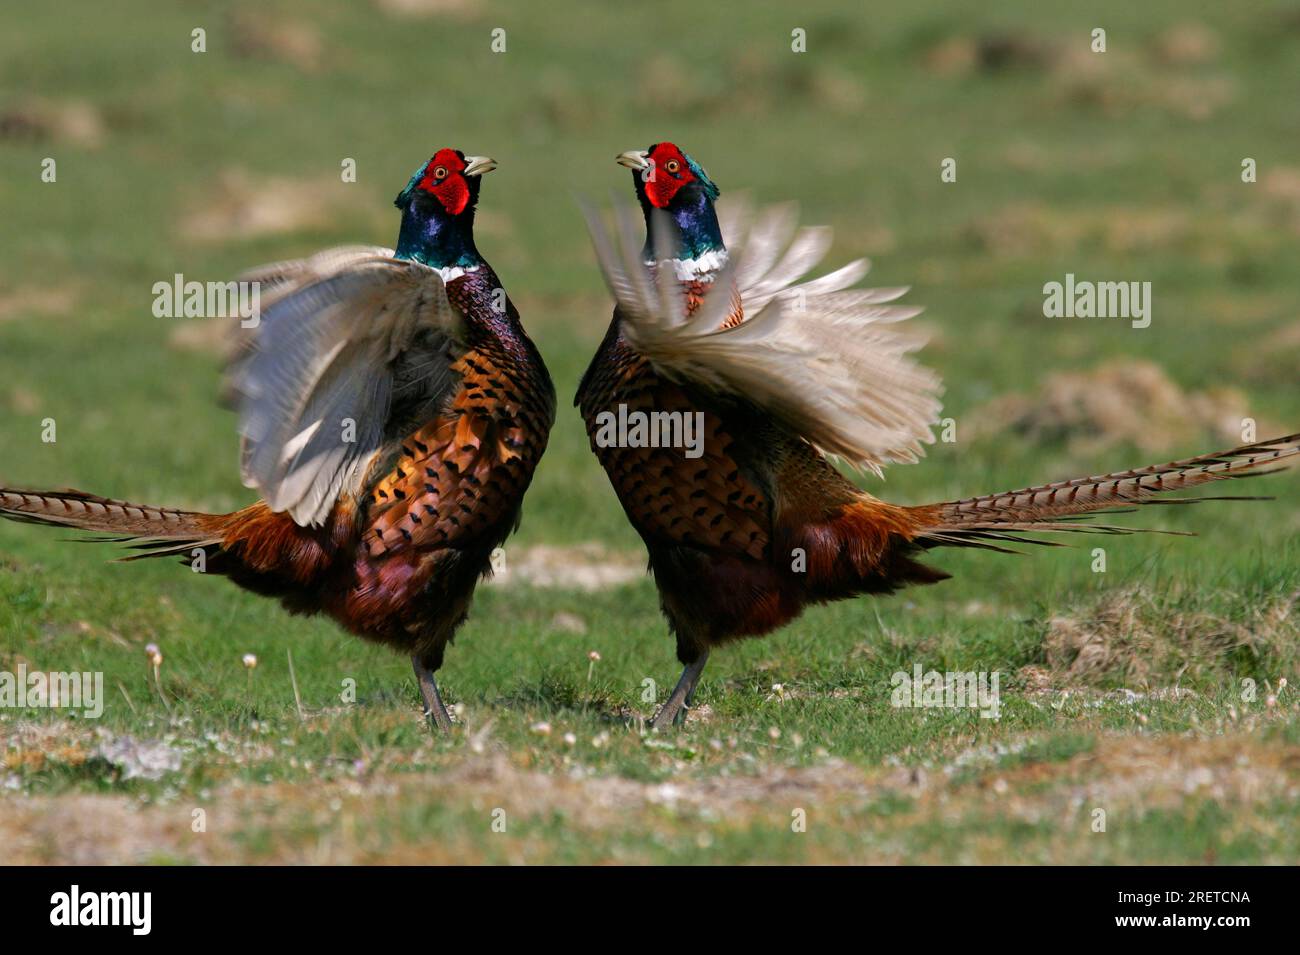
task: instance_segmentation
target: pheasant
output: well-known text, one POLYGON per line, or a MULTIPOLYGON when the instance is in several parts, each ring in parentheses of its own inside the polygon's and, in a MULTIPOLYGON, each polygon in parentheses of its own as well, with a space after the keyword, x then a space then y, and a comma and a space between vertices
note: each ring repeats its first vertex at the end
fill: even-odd
POLYGON ((254 270, 244 278, 261 284, 261 320, 236 349, 228 369, 226 394, 239 413, 243 481, 263 499, 231 514, 211 514, 126 503, 76 491, 0 490, 0 517, 104 533, 143 551, 127 559, 181 554, 259 594, 277 597, 293 614, 325 613, 356 635, 410 653, 428 719, 444 732, 452 726, 434 677, 469 607, 477 580, 491 571, 491 554, 518 525, 522 499, 545 448, 554 418, 555 394, 547 370, 495 273, 476 248, 472 229, 482 175, 497 167, 493 160, 443 148, 416 172, 394 202, 402 213, 396 248, 344 247, 254 270))
POLYGON ((958 546, 1007 551, 1006 542, 1050 544, 1025 532, 1131 532, 1143 529, 1076 523, 1119 506, 1194 500, 1160 495, 1209 482, 1264 473, 1300 453, 1300 434, 1161 465, 923 506, 896 506, 859 489, 831 464, 830 457, 878 474, 887 462, 915 462, 932 440, 941 391, 939 379, 911 357, 921 342, 901 324, 921 310, 895 304, 907 288, 854 289, 869 267, 861 260, 801 284, 830 246, 829 229, 797 227, 791 207, 770 209, 745 231, 741 214, 724 230, 714 207, 720 191, 700 165, 671 142, 619 154, 616 162, 630 169, 645 222, 644 241, 633 211, 618 209, 613 237, 597 214, 586 213, 599 262, 616 304, 611 324, 575 396, 596 456, 648 551, 651 570, 684 672, 651 724, 659 729, 683 718, 712 647, 768 633, 798 617, 806 606, 868 594, 889 594, 906 585, 934 583, 950 576, 918 559, 931 547, 958 546), (728 250, 722 238, 744 232, 740 250, 728 250))

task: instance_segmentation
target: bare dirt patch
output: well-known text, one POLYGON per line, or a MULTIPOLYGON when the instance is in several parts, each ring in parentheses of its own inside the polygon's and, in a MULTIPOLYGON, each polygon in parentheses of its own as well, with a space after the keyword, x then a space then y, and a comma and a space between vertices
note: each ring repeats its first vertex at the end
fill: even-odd
POLYGON ((1005 835, 984 835, 980 820, 1050 825, 1031 849, 1055 861, 1087 859, 1099 844, 1087 825, 1093 806, 1131 822, 1146 813, 1208 799, 1231 807, 1241 824, 1263 823, 1272 804, 1300 797, 1300 746, 1265 743, 1257 732, 1236 732, 1228 736, 1103 737, 1085 752, 1057 760, 1027 757, 1028 738, 960 750, 940 765, 861 768, 831 758, 813 767, 764 766, 724 775, 684 775, 661 783, 597 775, 577 764, 565 772, 538 772, 501 753, 474 754, 436 773, 403 773, 318 784, 230 784, 203 798, 207 831, 194 833, 191 799, 145 805, 116 794, 7 797, 0 818, 0 862, 107 864, 167 859, 212 863, 415 863, 549 860, 551 849, 538 826, 557 820, 592 841, 616 835, 613 861, 650 861, 626 839, 649 846, 656 838, 749 827, 788 833, 791 807, 803 808, 821 824, 852 819, 853 838, 822 841, 812 857, 816 861, 926 861, 1010 861, 1005 853, 1029 851, 1022 841, 1009 847, 1005 835), (463 814, 466 820, 448 832, 423 834, 425 814, 445 809, 463 814), (499 809, 510 821, 509 838, 491 834, 490 821, 499 809), (937 823, 952 829, 953 840, 937 846, 928 835, 937 823), (914 829, 921 841, 908 849, 914 829))
POLYGON ((464 19, 478 14, 482 8, 481 0, 374 0, 374 6, 382 13, 395 18, 416 19, 439 16, 450 16, 464 19))
POLYGON ((621 586, 646 577, 645 559, 630 554, 610 552, 596 541, 573 546, 538 545, 526 548, 506 548, 504 565, 486 583, 495 586, 529 586, 538 588, 595 591, 621 586))
POLYGON ((0 321, 34 315, 66 315, 77 305, 79 295, 75 289, 67 287, 50 288, 28 286, 0 293, 0 321))
POLYGON ((207 355, 227 356, 238 338, 238 329, 234 328, 234 322, 221 319, 193 319, 179 322, 167 335, 167 346, 181 352, 192 352, 207 355))

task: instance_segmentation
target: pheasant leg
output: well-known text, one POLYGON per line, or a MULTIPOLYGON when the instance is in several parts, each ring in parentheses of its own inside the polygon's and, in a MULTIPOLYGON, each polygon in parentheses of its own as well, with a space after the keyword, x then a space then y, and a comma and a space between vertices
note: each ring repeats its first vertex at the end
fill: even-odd
POLYGON ((685 667, 679 681, 664 705, 651 722, 651 729, 663 729, 671 724, 680 725, 685 719, 686 713, 692 701, 698 682, 708 658, 708 650, 704 650, 694 661, 685 667))
POLYGON ((421 662, 420 657, 416 656, 411 659, 424 703, 424 716, 442 733, 450 733, 452 729, 452 722, 449 714, 442 701, 434 676, 434 672, 421 662))

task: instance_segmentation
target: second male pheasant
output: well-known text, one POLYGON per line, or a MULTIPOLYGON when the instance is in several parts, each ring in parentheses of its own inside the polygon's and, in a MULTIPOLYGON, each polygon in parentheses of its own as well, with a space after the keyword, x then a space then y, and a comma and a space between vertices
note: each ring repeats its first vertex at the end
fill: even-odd
POLYGON ((860 490, 828 463, 828 454, 877 472, 886 462, 915 462, 939 412, 939 379, 909 357, 920 343, 898 324, 920 310, 892 304, 906 288, 852 289, 868 269, 857 261, 818 279, 799 283, 830 248, 829 229, 796 229, 792 210, 783 206, 761 217, 740 247, 728 250, 722 236, 745 232, 740 221, 724 231, 713 206, 720 192, 699 164, 670 142, 620 154, 618 163, 632 169, 646 236, 624 211, 613 239, 594 215, 590 220, 601 267, 617 302, 611 325, 576 394, 593 445, 630 520, 645 542, 662 607, 686 670, 652 725, 662 727, 684 715, 711 649, 732 640, 771 632, 813 604, 942 580, 948 575, 917 560, 924 550, 945 544, 1000 550, 1026 532, 1125 531, 1070 520, 1088 512, 1148 502, 1155 496, 1212 481, 1261 473, 1300 452, 1300 434, 1168 464, 915 508, 892 505, 860 490), (702 442, 672 448, 673 427, 684 436, 686 418, 702 421, 702 442), (641 434, 608 427, 641 414, 641 434))

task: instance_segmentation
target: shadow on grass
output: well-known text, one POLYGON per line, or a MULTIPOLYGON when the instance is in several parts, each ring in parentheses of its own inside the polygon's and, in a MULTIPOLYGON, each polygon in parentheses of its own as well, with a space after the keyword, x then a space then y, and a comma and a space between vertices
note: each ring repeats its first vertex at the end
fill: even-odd
POLYGON ((624 701, 617 699, 608 687, 597 683, 580 683, 553 671, 547 671, 539 679, 525 683, 521 682, 504 695, 482 702, 513 709, 535 709, 556 714, 588 717, 602 724, 624 728, 636 726, 645 719, 645 714, 635 711, 624 701))

